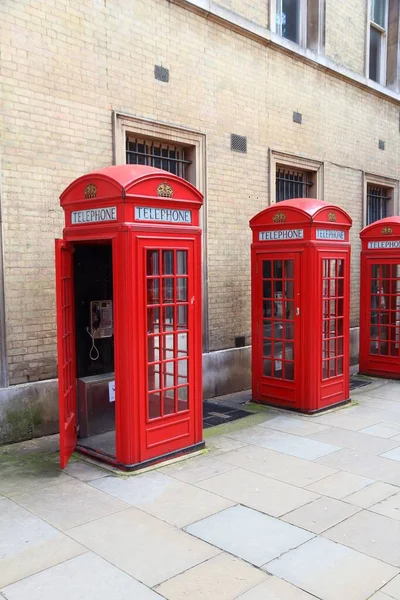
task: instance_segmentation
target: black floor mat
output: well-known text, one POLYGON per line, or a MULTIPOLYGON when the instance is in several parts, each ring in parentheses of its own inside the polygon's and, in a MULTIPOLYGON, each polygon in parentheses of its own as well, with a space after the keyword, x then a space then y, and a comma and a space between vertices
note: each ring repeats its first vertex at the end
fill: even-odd
POLYGON ((223 424, 248 416, 253 413, 231 406, 222 406, 218 404, 210 402, 203 402, 203 429, 223 424))
POLYGON ((372 381, 367 379, 361 378, 359 378, 355 376, 351 377, 350 378, 350 390, 357 389, 355 388, 363 387, 370 384, 372 381))

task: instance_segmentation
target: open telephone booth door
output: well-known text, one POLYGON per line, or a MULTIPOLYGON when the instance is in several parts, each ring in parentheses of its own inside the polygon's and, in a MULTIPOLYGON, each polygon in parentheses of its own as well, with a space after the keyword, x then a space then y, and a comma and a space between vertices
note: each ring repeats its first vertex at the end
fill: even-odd
POLYGON ((61 468, 65 467, 75 448, 77 441, 77 414, 75 360, 74 309, 73 276, 73 250, 71 245, 63 240, 57 239, 55 243, 56 265, 56 302, 58 349, 58 376, 59 398, 60 446, 60 460, 61 468))

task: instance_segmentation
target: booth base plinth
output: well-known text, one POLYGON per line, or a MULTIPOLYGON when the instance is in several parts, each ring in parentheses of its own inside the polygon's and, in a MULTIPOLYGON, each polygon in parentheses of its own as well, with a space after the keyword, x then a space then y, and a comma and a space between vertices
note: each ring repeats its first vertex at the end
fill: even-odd
POLYGON ((174 458, 196 452, 205 448, 205 440, 196 444, 155 457, 135 464, 124 464, 109 456, 79 445, 76 446, 76 451, 117 468, 124 471, 132 471, 141 470, 154 465, 168 461, 174 458))
POLYGON ((314 415, 312 414, 322 413, 332 409, 347 405, 351 402, 351 398, 319 408, 312 410, 301 409, 296 407, 274 403, 269 401, 261 401, 252 399, 251 402, 261 405, 268 406, 272 408, 276 408, 287 411, 301 414, 314 415))

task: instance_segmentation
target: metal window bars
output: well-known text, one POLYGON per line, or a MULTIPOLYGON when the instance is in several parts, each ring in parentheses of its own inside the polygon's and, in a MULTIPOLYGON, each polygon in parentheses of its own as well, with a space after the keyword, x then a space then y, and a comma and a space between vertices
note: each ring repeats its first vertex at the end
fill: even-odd
POLYGON ((186 179, 187 179, 187 167, 193 162, 187 159, 185 147, 167 144, 159 141, 134 138, 127 136, 126 141, 126 160, 127 164, 140 164, 160 168, 186 179))
POLYGON ((276 175, 276 202, 294 198, 305 198, 309 197, 309 191, 313 184, 311 177, 309 172, 290 169, 277 168, 276 175))
POLYGON ((384 218, 388 216, 388 210, 389 202, 391 198, 388 194, 389 189, 372 185, 367 185, 367 225, 368 225, 380 219, 384 218))

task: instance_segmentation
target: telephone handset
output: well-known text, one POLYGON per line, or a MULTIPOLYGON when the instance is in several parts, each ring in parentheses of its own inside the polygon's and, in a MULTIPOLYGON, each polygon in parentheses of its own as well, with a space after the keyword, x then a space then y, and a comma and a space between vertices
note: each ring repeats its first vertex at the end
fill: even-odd
POLYGON ((90 328, 87 326, 87 331, 92 340, 92 345, 89 354, 91 360, 96 361, 100 355, 95 343, 95 339, 99 339, 111 337, 113 336, 113 318, 112 301, 109 300, 90 301, 90 328))

